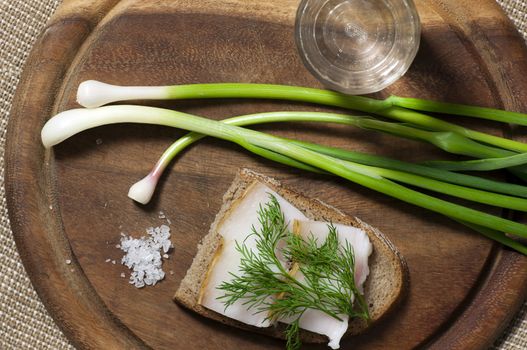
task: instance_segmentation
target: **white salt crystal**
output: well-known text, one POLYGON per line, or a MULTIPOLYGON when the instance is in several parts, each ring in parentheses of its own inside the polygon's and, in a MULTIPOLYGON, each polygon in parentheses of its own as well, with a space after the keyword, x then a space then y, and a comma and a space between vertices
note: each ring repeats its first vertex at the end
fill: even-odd
POLYGON ((166 217, 163 211, 160 211, 159 214, 158 218, 161 219, 167 218, 166 217))
POLYGON ((106 259, 105 262, 107 263, 111 261, 111 259, 106 259))
POLYGON ((166 276, 162 269, 162 259, 161 250, 165 253, 173 246, 170 240, 170 228, 164 224, 155 228, 151 227, 146 229, 148 236, 135 239, 131 237, 123 236, 121 240, 120 248, 125 254, 120 262, 132 271, 129 283, 138 288, 142 288, 146 285, 154 285, 166 276))
POLYGON ((116 265, 114 264, 116 264, 116 260, 112 260, 112 264, 116 265))
POLYGON ((66 262, 66 264, 69 264, 67 265, 71 264, 71 260, 69 259, 67 259, 66 262))
POLYGON ((126 277, 125 273, 121 273, 120 276, 120 277, 125 278, 126 277))

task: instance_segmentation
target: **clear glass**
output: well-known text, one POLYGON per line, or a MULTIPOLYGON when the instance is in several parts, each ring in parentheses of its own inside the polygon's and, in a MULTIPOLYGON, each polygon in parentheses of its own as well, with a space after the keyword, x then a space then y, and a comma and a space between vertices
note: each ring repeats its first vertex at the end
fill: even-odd
POLYGON ((297 46, 305 66, 324 84, 330 88, 349 94, 365 94, 379 91, 394 82, 406 73, 416 55, 420 40, 420 21, 413 0, 303 0, 298 8, 295 32, 297 46))

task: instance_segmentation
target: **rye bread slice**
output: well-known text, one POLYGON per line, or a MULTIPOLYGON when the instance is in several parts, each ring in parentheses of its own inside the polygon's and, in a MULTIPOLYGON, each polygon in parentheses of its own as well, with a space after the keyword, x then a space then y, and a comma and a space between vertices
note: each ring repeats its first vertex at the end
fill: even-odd
MULTIPOLYGON (((251 326, 232 319, 205 308, 198 303, 201 286, 205 280, 209 267, 221 242, 221 238, 216 229, 233 203, 244 195, 247 188, 256 181, 266 184, 303 213, 309 219, 337 223, 357 227, 366 232, 373 246, 373 252, 369 259, 370 273, 364 285, 365 298, 369 308, 371 319, 369 324, 359 319, 351 319, 345 336, 357 334, 363 331, 379 320, 396 306, 403 297, 408 281, 408 273, 406 264, 403 258, 392 243, 378 230, 356 218, 344 214, 337 209, 326 204, 316 199, 310 199, 285 187, 278 181, 247 169, 242 169, 237 175, 230 187, 223 197, 223 205, 211 226, 209 233, 203 238, 198 246, 196 256, 181 283, 174 297, 175 301, 181 305, 205 317, 239 328, 269 335, 277 338, 284 339, 284 331, 286 326, 281 324, 275 327, 261 328, 251 326)), ((301 330, 301 341, 308 343, 322 343, 328 341, 327 337, 307 331, 301 330)))

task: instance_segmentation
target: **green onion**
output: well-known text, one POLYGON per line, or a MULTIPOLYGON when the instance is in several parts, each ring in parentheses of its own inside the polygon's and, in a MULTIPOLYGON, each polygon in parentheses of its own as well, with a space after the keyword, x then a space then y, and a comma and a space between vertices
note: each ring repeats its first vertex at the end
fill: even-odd
POLYGON ((514 167, 527 164, 527 153, 523 153, 501 158, 493 158, 473 160, 463 161, 431 161, 423 162, 422 164, 441 169, 452 171, 490 171, 514 167))
MULTIPOLYGON (((234 117, 221 121, 230 125, 243 126, 264 123, 292 121, 315 122, 326 122, 360 126, 370 129, 374 129, 434 143, 447 150, 468 153, 474 142, 456 134, 448 133, 433 133, 396 124, 377 121, 368 118, 330 113, 310 112, 270 112, 234 117)), ((397 170, 424 176, 451 183, 527 198, 527 187, 499 182, 466 175, 437 170, 433 168, 360 153, 330 148, 318 145, 289 140, 309 149, 338 158, 372 166, 397 170)), ((176 155, 191 144, 205 136, 193 132, 175 141, 164 153, 149 174, 136 185, 133 185, 129 193, 129 197, 145 205, 150 199, 161 174, 176 155), (153 187, 147 191, 142 190, 143 185, 153 187)), ((250 151, 277 162, 302 169, 317 172, 321 171, 307 165, 279 155, 257 148, 252 148, 250 151)))
MULTIPOLYGON (((344 108, 375 114, 437 131, 453 132, 486 144, 521 153, 527 152, 527 144, 476 131, 411 110, 396 106, 404 103, 402 98, 393 97, 382 100, 378 100, 361 96, 352 96, 332 91, 301 87, 269 84, 232 83, 179 85, 154 87, 126 87, 107 84, 91 80, 80 84, 76 100, 84 107, 97 107, 111 102, 140 99, 197 99, 220 98, 249 98, 291 100, 344 108)), ((435 112, 460 114, 459 105, 445 104, 436 104, 435 112)), ((502 111, 499 115, 502 119, 509 117, 520 125, 523 118, 527 121, 527 116, 519 113, 502 111)), ((492 115, 492 111, 480 110, 485 117, 492 115)), ((468 115, 476 116, 473 108, 468 115)))
POLYGON ((522 237, 527 239, 527 226, 522 224, 433 197, 402 186, 383 177, 381 173, 376 168, 334 158, 308 149, 277 137, 212 120, 174 111, 151 107, 125 106, 111 106, 94 109, 76 109, 63 112, 50 119, 44 126, 41 133, 43 145, 48 148, 84 130, 102 125, 118 123, 140 123, 164 125, 192 131, 230 141, 241 145, 248 144, 274 152, 328 172, 366 187, 432 211, 472 224, 522 237))
POLYGON ((293 86, 265 84, 224 83, 212 84, 197 84, 166 86, 120 86, 108 84, 92 80, 82 82, 79 86, 77 96, 77 102, 81 105, 88 108, 98 107, 109 103, 121 101, 155 99, 163 100, 170 99, 176 99, 180 100, 187 99, 230 98, 246 98, 269 99, 298 101, 365 111, 369 112, 389 107, 389 103, 369 98, 358 96, 350 96, 339 93, 333 91, 293 86))

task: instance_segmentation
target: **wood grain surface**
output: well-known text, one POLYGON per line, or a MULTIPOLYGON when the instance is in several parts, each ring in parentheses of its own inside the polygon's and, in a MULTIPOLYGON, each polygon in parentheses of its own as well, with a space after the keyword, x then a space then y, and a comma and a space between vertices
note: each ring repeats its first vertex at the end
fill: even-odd
MULTIPOLYGON (((92 1, 66 0, 49 24, 30 55, 12 110, 6 149, 6 187, 11 223, 22 259, 39 294, 53 317, 78 349, 283 349, 284 342, 242 332, 204 319, 175 305, 171 298, 221 204, 221 198, 239 167, 247 167, 281 180, 287 186, 324 201, 381 229, 398 247, 409 264, 411 282, 406 299, 397 311, 365 334, 343 341, 342 349, 404 349, 423 347, 438 349, 481 349, 487 347, 500 333, 524 299, 527 289, 527 259, 495 244, 439 216, 341 180, 288 169, 256 157, 226 142, 206 139, 182 154, 164 177, 153 202, 145 207, 134 204, 125 196, 130 185, 145 175, 165 148, 183 131, 152 126, 116 125, 89 130, 46 152, 40 143, 40 128, 53 113, 75 107, 75 91, 80 82, 89 78, 124 85, 155 85, 211 82, 259 82, 321 87, 302 65, 295 48, 293 26, 297 0, 147 1, 92 1), (136 289, 119 275, 127 270, 119 264, 106 263, 107 259, 119 261, 122 255, 117 247, 122 232, 141 237, 147 227, 168 223, 158 212, 162 211, 169 220, 175 249, 164 265, 166 279, 154 287, 136 289)), ((416 0, 423 25, 422 44, 415 62, 405 77, 376 97, 392 94, 482 105, 527 112, 527 51, 520 37, 493 0, 416 0)), ((343 126, 290 124, 261 126, 257 129, 280 135, 410 160, 445 157, 430 146, 343 126)), ((230 100, 221 101, 147 102, 216 119, 261 111, 286 110, 326 110, 312 105, 279 102, 230 100)), ((525 139, 520 130, 498 128, 494 123, 456 118, 459 122, 484 131, 525 139)), ((305 346, 310 349, 326 348, 322 346, 305 346)))

